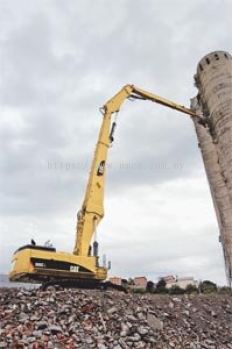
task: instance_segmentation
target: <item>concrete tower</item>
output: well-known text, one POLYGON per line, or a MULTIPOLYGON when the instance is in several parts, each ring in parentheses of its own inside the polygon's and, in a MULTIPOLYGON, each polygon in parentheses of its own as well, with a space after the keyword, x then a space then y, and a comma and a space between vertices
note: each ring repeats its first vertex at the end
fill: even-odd
POLYGON ((199 91, 198 96, 191 100, 192 107, 203 114, 206 122, 202 123, 195 119, 194 123, 202 155, 205 168, 209 183, 220 230, 220 241, 222 244, 224 254, 227 278, 230 286, 232 282, 232 58, 229 53, 221 51, 213 52, 202 58, 198 65, 195 77, 196 85, 199 91))

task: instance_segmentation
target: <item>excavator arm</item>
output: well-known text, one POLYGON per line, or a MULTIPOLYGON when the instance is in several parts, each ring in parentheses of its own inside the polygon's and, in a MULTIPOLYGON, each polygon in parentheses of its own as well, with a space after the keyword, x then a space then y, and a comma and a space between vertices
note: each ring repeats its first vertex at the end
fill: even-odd
MULTIPOLYGON (((92 163, 85 195, 81 210, 77 214, 76 240, 74 250, 73 252, 75 255, 86 256, 90 255, 91 242, 97 227, 104 215, 104 191, 105 187, 106 165, 108 150, 113 140, 113 133, 115 126, 114 122, 111 126, 112 120, 112 115, 120 110, 120 108, 124 101, 130 98, 144 100, 149 100, 194 117, 201 117, 192 110, 154 94, 143 90, 132 85, 126 85, 112 98, 101 108, 103 115, 103 119, 92 163)), ((96 251, 93 255, 97 255, 96 251)))

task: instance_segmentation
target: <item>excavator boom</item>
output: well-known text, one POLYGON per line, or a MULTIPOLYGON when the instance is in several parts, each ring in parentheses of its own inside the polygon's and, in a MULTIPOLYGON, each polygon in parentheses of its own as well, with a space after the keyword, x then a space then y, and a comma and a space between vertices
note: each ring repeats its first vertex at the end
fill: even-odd
POLYGON ((103 119, 95 152, 92 164, 84 200, 80 213, 79 211, 76 234, 76 240, 74 250, 74 254, 79 255, 87 255, 90 247, 91 241, 96 230, 97 226, 104 215, 104 206, 103 208, 104 198, 105 176, 106 172, 105 170, 109 146, 113 140, 111 130, 113 130, 115 125, 113 125, 113 129, 111 129, 111 123, 112 115, 119 112, 121 106, 126 100, 130 98, 142 100, 148 100, 173 109, 193 117, 201 117, 192 110, 167 99, 141 89, 132 85, 125 85, 116 95, 106 102, 104 106, 101 109, 103 113, 103 119))

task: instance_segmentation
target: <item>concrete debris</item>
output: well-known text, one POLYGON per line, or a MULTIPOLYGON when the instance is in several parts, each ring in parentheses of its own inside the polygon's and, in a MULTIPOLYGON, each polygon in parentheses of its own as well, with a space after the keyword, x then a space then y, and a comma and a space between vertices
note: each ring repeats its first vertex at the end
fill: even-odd
POLYGON ((230 295, 186 295, 178 297, 151 295, 125 294, 109 291, 105 292, 80 290, 48 291, 33 290, 27 291, 12 289, 1 289, 0 294, 0 348, 9 348, 14 349, 18 348, 37 349, 59 348, 72 349, 76 348, 85 349, 95 348, 100 349, 168 349, 172 348, 179 349, 221 349, 232 348, 232 299, 230 295))
POLYGON ((163 330, 163 321, 159 320, 156 316, 150 313, 148 313, 147 318, 148 324, 153 328, 159 330, 163 330))

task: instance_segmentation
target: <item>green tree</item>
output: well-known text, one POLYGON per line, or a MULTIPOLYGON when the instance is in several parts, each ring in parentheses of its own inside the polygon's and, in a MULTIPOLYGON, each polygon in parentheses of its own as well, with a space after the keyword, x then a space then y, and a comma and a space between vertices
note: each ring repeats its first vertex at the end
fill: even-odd
POLYGON ((146 289, 140 288, 135 288, 134 290, 133 288, 133 293, 138 294, 145 294, 146 293, 146 289))
POLYGON ((199 288, 200 292, 205 293, 212 293, 217 292, 217 285, 211 281, 207 280, 205 280, 199 284, 199 288))
POLYGON ((190 284, 186 286, 185 292, 188 294, 194 293, 198 293, 199 291, 197 287, 194 285, 190 284))
POLYGON ((150 281, 148 281, 147 284, 146 288, 146 292, 153 293, 154 291, 154 282, 150 281))
POLYGON ((155 289, 155 293, 168 293, 168 289, 166 287, 166 282, 162 277, 158 282, 155 289))
POLYGON ((186 291, 177 285, 173 285, 169 290, 169 294, 177 294, 175 295, 180 294, 184 294, 185 292, 186 291))
POLYGON ((128 285, 134 285, 134 281, 133 278, 129 278, 128 281, 128 285))
POLYGON ((218 288, 218 292, 221 294, 231 294, 232 292, 231 288, 227 286, 223 286, 223 287, 218 288))

